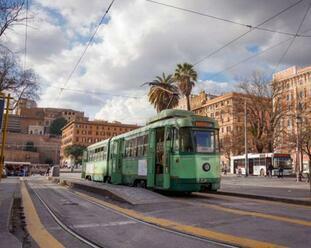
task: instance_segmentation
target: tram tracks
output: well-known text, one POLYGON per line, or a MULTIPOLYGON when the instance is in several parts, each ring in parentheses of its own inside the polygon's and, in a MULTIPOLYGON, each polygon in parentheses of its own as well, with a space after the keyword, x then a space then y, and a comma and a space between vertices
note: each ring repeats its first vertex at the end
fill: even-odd
MULTIPOLYGON (((57 215, 48 205, 35 190, 31 190, 42 204, 47 211, 54 220, 62 229, 73 237, 77 239, 86 245, 93 248, 105 248, 104 246, 97 244, 94 242, 83 236, 77 232, 63 221, 57 215)), ((29 186, 26 181, 26 187, 29 192, 29 186)))
POLYGON ((99 207, 104 209, 109 210, 117 214, 121 215, 130 219, 151 227, 159 230, 168 232, 176 235, 193 239, 206 242, 212 244, 218 245, 224 247, 233 248, 240 247, 242 246, 238 246, 225 242, 220 242, 216 240, 201 237, 184 232, 173 230, 168 228, 162 227, 156 224, 153 224, 147 221, 145 221, 139 218, 136 218, 127 214, 122 213, 114 209, 102 204, 89 199, 85 196, 81 195, 82 194, 73 190, 71 192, 79 196, 85 200, 99 207))
MULTIPOLYGON (((232 244, 228 242, 222 242, 218 240, 214 240, 209 238, 202 237, 192 234, 186 233, 188 232, 179 231, 169 228, 164 227, 157 224, 151 223, 138 217, 121 212, 115 209, 116 208, 109 207, 109 204, 103 204, 93 199, 84 194, 77 191, 71 189, 69 192, 89 203, 96 205, 96 206, 127 218, 138 223, 154 228, 158 230, 166 232, 186 238, 192 239, 194 240, 206 242, 207 244, 214 245, 221 247, 226 247, 230 248, 237 247, 242 247, 239 245, 232 244)), ((79 240, 90 247, 99 248, 106 247, 95 243, 91 240, 83 236, 76 231, 60 219, 52 208, 48 206, 47 202, 37 193, 35 189, 31 189, 47 211, 59 226, 65 231, 75 238, 79 240)), ((28 190, 29 188, 28 184, 27 186, 28 190)), ((50 187, 44 186, 48 188, 50 187)), ((53 190, 52 188, 49 189, 53 190)))

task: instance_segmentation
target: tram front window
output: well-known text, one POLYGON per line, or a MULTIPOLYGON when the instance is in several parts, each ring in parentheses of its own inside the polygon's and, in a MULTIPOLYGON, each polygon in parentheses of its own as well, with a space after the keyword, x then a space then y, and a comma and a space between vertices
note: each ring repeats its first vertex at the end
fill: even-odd
POLYGON ((215 152, 215 135, 213 131, 203 131, 199 130, 201 131, 193 131, 194 140, 196 149, 196 152, 203 153, 210 153, 215 152))
POLYGON ((191 152, 206 153, 210 153, 218 151, 218 142, 217 135, 216 131, 204 130, 193 130, 189 128, 181 128, 180 131, 180 151, 183 152, 191 152))

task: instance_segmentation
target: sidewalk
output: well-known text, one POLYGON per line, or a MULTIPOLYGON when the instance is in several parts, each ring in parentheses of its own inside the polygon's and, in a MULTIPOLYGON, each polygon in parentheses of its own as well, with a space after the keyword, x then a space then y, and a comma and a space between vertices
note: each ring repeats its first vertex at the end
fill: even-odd
POLYGON ((1 247, 22 247, 21 243, 13 234, 9 232, 9 225, 12 206, 13 204, 14 194, 18 192, 19 190, 19 178, 6 178, 1 180, 0 185, 0 233, 1 247))
POLYGON ((246 197, 279 201, 291 203, 307 205, 311 205, 311 193, 309 188, 309 184, 305 182, 296 182, 296 178, 279 178, 275 177, 271 178, 254 176, 245 177, 243 176, 239 177, 235 175, 226 175, 222 176, 221 185, 219 192, 220 194, 233 195, 237 196, 246 197))

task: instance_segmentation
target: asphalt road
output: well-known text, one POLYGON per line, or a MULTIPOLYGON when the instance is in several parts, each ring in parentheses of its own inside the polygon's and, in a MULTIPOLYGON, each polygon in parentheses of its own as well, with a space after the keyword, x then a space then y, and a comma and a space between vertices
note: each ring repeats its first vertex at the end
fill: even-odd
POLYGON ((84 237, 103 247, 177 247, 224 247, 213 243, 187 237, 156 228, 150 225, 145 224, 86 201, 63 187, 52 184, 44 180, 34 178, 28 182, 29 189, 41 220, 47 230, 58 240, 67 247, 87 247, 79 241, 71 237, 59 226, 51 218, 47 211, 39 201, 34 192, 36 192, 66 225, 70 227, 84 237))
MULTIPOLYGON (((270 245, 275 245, 291 247, 310 247, 311 241, 311 207, 289 204, 209 194, 194 194, 190 196, 170 196, 175 201, 165 204, 146 204, 129 207, 146 216, 161 220, 163 222, 168 221, 189 229, 193 228, 194 232, 204 230, 218 234, 230 235, 238 240, 248 239, 252 243, 258 241, 270 245)), ((41 220, 47 230, 66 247, 87 247, 63 230, 49 215, 34 193, 35 191, 56 214, 61 220, 81 235, 104 247, 219 247, 223 245, 211 243, 159 229, 123 215, 119 213, 92 203, 86 200, 76 193, 64 187, 49 182, 39 178, 31 178, 28 183, 31 196, 41 220)), ((97 198, 104 200, 103 196, 97 198)), ((129 206, 120 206, 125 208, 129 206)))

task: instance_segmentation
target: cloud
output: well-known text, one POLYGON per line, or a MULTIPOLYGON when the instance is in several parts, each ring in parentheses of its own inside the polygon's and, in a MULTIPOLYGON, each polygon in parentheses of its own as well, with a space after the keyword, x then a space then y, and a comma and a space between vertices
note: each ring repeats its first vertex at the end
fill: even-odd
MULTIPOLYGON (((177 63, 198 61, 233 39, 249 30, 248 28, 161 6, 142 0, 130 0, 116 1, 108 14, 108 18, 100 27, 93 42, 89 47, 79 66, 68 82, 68 77, 83 50, 90 35, 94 30, 110 1, 95 0, 91 1, 77 0, 35 0, 31 8, 34 15, 35 30, 29 31, 29 63, 36 71, 41 78, 40 82, 43 87, 40 106, 64 106, 84 110, 88 116, 134 123, 144 121, 149 114, 155 114, 147 100, 120 97, 116 95, 146 95, 147 88, 143 90, 139 87, 144 82, 152 80, 163 72, 172 74, 177 63), (57 86, 73 89, 60 92, 57 86)), ((204 89, 212 93, 224 92, 232 89, 237 78, 248 74, 254 70, 261 70, 272 74, 288 43, 282 45, 266 53, 231 68, 230 67, 242 60, 276 44, 289 37, 279 34, 256 30, 195 66, 199 74, 199 79, 195 92, 204 89)), ((252 25, 256 25, 295 2, 294 0, 257 1, 238 0, 234 1, 223 0, 213 1, 198 0, 194 1, 185 1, 169 0, 164 3, 174 5, 252 25)), ((295 33, 307 7, 307 0, 303 2, 264 25, 267 28, 295 33)), ((293 65, 304 66, 310 64, 309 52, 311 48, 310 38, 297 37, 290 50, 282 62, 281 67, 293 65)), ((8 43, 17 50, 23 48, 24 28, 15 29, 15 34, 10 33, 8 43)), ((311 14, 309 14, 300 30, 307 30, 311 23, 311 14)))
POLYGON ((148 119, 156 114, 156 113, 152 106, 148 102, 147 97, 143 97, 138 99, 131 98, 125 99, 121 97, 113 97, 112 99, 108 100, 104 106, 101 109, 95 116, 96 119, 102 119, 110 121, 119 121, 124 123, 144 125, 148 119))

